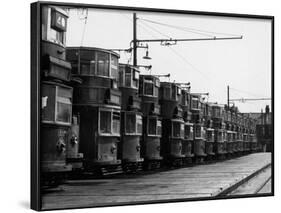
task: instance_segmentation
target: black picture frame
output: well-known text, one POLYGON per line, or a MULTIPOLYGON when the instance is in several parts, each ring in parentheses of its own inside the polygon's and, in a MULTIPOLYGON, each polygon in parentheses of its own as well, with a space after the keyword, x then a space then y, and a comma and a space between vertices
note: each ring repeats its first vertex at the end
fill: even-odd
MULTIPOLYGON (((31 3, 31 73, 30 77, 31 81, 31 153, 31 194, 30 198, 31 202, 31 209, 41 211, 42 209, 41 201, 40 178, 40 125, 41 103, 41 90, 40 92, 41 78, 40 70, 41 64, 41 8, 46 5, 74 7, 111 10, 120 10, 146 12, 150 12, 172 14, 204 15, 207 16, 222 17, 245 18, 267 20, 271 20, 271 91, 272 123, 272 153, 271 157, 272 167, 272 186, 270 194, 252 195, 241 195, 228 198, 223 197, 209 198, 174 199, 167 202, 197 201, 223 199, 244 198, 251 197, 270 196, 274 196, 274 117, 274 54, 274 16, 262 15, 241 14, 237 13, 225 13, 200 11, 165 9, 155 8, 134 7, 88 4, 56 2, 39 2, 31 3)), ((167 201, 156 200, 158 201, 148 201, 132 203, 116 204, 104 205, 107 206, 114 206, 133 205, 159 203, 166 203, 167 201)), ((74 208, 88 208, 88 207, 76 207, 74 208)), ((51 211, 56 209, 47 209, 51 211)), ((102 207, 100 206, 91 206, 94 207, 102 207)))

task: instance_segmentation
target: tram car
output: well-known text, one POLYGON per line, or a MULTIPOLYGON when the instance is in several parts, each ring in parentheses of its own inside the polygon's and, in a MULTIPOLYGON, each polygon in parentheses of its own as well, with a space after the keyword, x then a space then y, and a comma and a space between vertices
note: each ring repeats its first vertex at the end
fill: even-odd
POLYGON ((231 107, 231 122, 232 126, 231 124, 232 136, 232 151, 234 156, 237 156, 238 152, 238 148, 237 135, 237 109, 238 111, 237 107, 233 107, 235 106, 231 107))
POLYGON ((144 160, 144 169, 147 170, 159 169, 161 165, 163 158, 161 155, 161 141, 160 141, 162 134, 162 120, 160 116, 159 93, 160 85, 160 81, 158 77, 153 75, 140 75, 139 84, 139 96, 141 99, 141 110, 143 117, 143 136, 141 142, 141 155, 144 160))
POLYGON ((119 78, 118 69, 118 65, 119 55, 111 51, 103 49, 91 47, 67 47, 66 52, 66 59, 71 62, 72 68, 72 75, 77 78, 81 79, 82 83, 75 87, 73 95, 73 111, 80 116, 80 142, 79 151, 84 154, 84 166, 86 171, 90 173, 101 175, 113 174, 122 172, 121 161, 118 157, 118 144, 120 141, 120 128, 121 106, 121 93, 118 88, 117 82, 119 78))
POLYGON ((214 151, 216 155, 217 159, 222 159, 226 153, 225 151, 224 134, 225 129, 224 116, 224 108, 220 106, 217 104, 213 104, 212 107, 212 116, 214 131, 214 151))
POLYGON ((181 107, 183 111, 184 127, 184 138, 182 141, 182 153, 185 157, 183 161, 183 165, 187 165, 192 163, 192 160, 194 156, 194 139, 193 124, 191 121, 191 114, 190 107, 191 109, 190 102, 191 98, 190 93, 190 87, 186 87, 185 85, 182 85, 181 94, 181 107))
POLYGON ((161 152, 167 165, 176 166, 180 166, 183 164, 183 160, 185 156, 182 151, 182 142, 184 138, 184 126, 183 111, 180 104, 181 100, 181 88, 178 84, 170 82, 160 82, 160 98, 159 102, 161 106, 161 112, 162 124, 163 128, 161 142, 161 152))
POLYGON ((214 132, 212 116, 212 108, 211 104, 207 103, 205 105, 204 119, 206 132, 206 137, 205 152, 209 160, 213 160, 215 155, 214 150, 214 140, 215 140, 214 136, 214 132))
POLYGON ((243 143, 242 128, 242 117, 241 113, 237 112, 237 127, 236 125, 237 137, 236 139, 237 143, 237 151, 238 155, 241 155, 243 152, 243 143))
POLYGON ((41 97, 42 101, 41 106, 41 138, 40 142, 41 156, 41 169, 43 177, 43 182, 47 181, 47 184, 55 184, 64 179, 65 175, 72 170, 73 166, 69 159, 76 161, 74 168, 82 168, 82 154, 79 154, 77 149, 79 142, 79 138, 78 129, 75 130, 76 123, 72 112, 73 92, 71 72, 71 64, 66 61, 65 48, 67 21, 68 17, 66 11, 60 8, 52 6, 43 6, 42 11, 41 56, 41 97))
POLYGON ((205 107, 202 100, 201 95, 197 94, 191 94, 191 103, 192 121, 194 129, 194 152, 195 162, 203 162, 205 157, 207 156, 205 151, 206 149, 206 130, 204 124, 204 117, 203 119, 204 107, 205 107))
POLYGON ((227 106, 225 106, 225 114, 226 130, 226 149, 227 155, 228 157, 232 157, 233 151, 233 138, 232 140, 233 135, 232 128, 231 115, 231 111, 229 107, 227 106))
POLYGON ((119 79, 118 84, 122 99, 121 104, 121 140, 119 144, 118 153, 119 157, 122 161, 123 169, 124 172, 135 172, 142 169, 143 158, 141 156, 141 142, 143 131, 142 122, 141 103, 141 99, 138 94, 139 88, 139 74, 140 72, 137 68, 127 64, 119 64, 119 79))

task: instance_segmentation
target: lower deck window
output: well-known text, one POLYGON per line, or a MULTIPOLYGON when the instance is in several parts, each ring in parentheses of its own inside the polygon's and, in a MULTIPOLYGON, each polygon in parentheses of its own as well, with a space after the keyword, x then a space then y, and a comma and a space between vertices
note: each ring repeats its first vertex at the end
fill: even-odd
POLYGON ((142 134, 142 116, 138 115, 136 115, 136 120, 137 130, 137 134, 142 134))
POLYGON ((156 118, 149 118, 148 121, 148 134, 151 135, 156 135, 156 126, 157 122, 156 118))
POLYGON ((217 136, 217 140, 218 142, 222 142, 223 140, 223 133, 222 132, 218 132, 217 136))
POLYGON ((195 126, 195 137, 202 137, 203 131, 202 133, 203 128, 200 126, 195 126))
POLYGON ((126 119, 125 117, 126 126, 125 131, 126 129, 126 133, 135 133, 136 131, 136 118, 135 114, 128 113, 127 115, 126 113, 126 119))
POLYGON ((193 139, 193 127, 189 125, 185 125, 185 138, 188 139, 193 139))
POLYGON ((172 136, 178 138, 183 137, 184 135, 184 125, 182 123, 178 122, 173 122, 172 125, 172 131, 173 129, 172 134, 172 136))
POLYGON ((130 134, 142 134, 142 116, 135 113, 129 112, 131 113, 125 113, 125 133, 130 134))
POLYGON ((111 112, 109 111, 100 111, 100 133, 111 133, 111 112))
POLYGON ((113 112, 113 124, 112 122, 113 128, 113 134, 120 134, 120 113, 116 112, 113 112))
POLYGON ((71 107, 72 109, 71 102, 69 100, 65 100, 65 102, 62 102, 58 101, 57 104, 57 116, 56 120, 61 122, 70 123, 71 121, 71 107))
POLYGON ((214 132, 211 130, 207 130, 207 140, 209 141, 213 141, 214 139, 214 132))

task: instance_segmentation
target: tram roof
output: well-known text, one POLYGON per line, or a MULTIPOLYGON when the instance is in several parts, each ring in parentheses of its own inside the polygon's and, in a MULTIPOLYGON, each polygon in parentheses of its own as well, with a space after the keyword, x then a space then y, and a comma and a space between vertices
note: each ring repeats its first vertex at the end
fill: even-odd
POLYGON ((117 53, 111 50, 107 49, 100 48, 96 47, 92 47, 78 46, 69 46, 65 48, 68 49, 72 49, 79 50, 83 50, 96 51, 103 52, 117 56, 119 59, 120 57, 121 56, 117 53))

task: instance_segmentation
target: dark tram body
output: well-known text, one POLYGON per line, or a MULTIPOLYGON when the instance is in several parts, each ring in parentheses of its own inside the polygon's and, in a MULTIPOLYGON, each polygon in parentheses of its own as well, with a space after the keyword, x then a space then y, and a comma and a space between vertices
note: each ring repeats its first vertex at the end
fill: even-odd
POLYGON ((65 11, 57 7, 49 6, 44 6, 42 9, 42 22, 41 55, 42 59, 41 64, 41 97, 42 101, 41 106, 41 138, 40 142, 41 156, 41 166, 43 177, 43 181, 57 181, 58 177, 64 176, 73 169, 81 169, 83 154, 78 153, 79 139, 79 129, 77 115, 73 114, 72 108, 73 98, 73 83, 71 73, 71 64, 66 60, 65 47, 67 20, 68 17, 65 11))
POLYGON ((141 142, 143 131, 143 125, 141 109, 141 100, 139 96, 139 70, 135 67, 128 65, 123 64, 119 64, 119 80, 118 85, 121 92, 122 99, 121 104, 121 138, 120 145, 118 149, 118 157, 122 160, 123 168, 125 172, 129 171, 133 172, 141 169, 142 167, 143 158, 141 156, 141 142))
POLYGON ((194 151, 195 161, 198 162, 202 162, 207 155, 206 152, 206 130, 204 118, 205 113, 205 104, 202 100, 201 95, 193 94, 191 94, 191 104, 192 120, 194 131, 194 151))
POLYGON ((79 115, 80 119, 80 147, 79 151, 84 154, 84 165, 86 170, 102 174, 109 174, 116 173, 121 171, 121 161, 118 157, 118 144, 120 141, 120 129, 121 107, 121 93, 118 87, 117 82, 119 77, 118 72, 118 61, 119 55, 113 52, 101 49, 89 47, 68 47, 66 53, 67 60, 71 62, 72 66, 72 75, 77 78, 81 79, 82 83, 75 87, 73 99, 73 111, 79 115))
POLYGON ((160 141, 162 134, 162 120, 160 116, 159 93, 160 85, 160 81, 158 77, 151 75, 140 75, 139 90, 139 96, 141 99, 141 111, 143 115, 143 136, 141 142, 141 154, 144 159, 144 163, 145 169, 153 169, 160 168, 161 162, 163 158, 162 157, 160 151, 161 146, 160 141))
POLYGON ((225 142, 224 138, 225 134, 224 112, 224 108, 216 104, 213 104, 212 107, 212 118, 214 130, 214 149, 213 149, 218 158, 222 158, 226 153, 225 146, 225 142))
POLYGON ((181 107, 183 112, 184 126, 184 139, 182 139, 182 153, 185 157, 184 158, 183 164, 186 165, 193 162, 192 161, 192 160, 194 156, 194 133, 192 119, 191 114, 192 116, 191 109, 191 101, 190 103, 191 98, 190 91, 190 87, 186 87, 188 88, 182 88, 181 91, 181 107))
POLYGON ((212 107, 210 104, 206 103, 205 105, 204 114, 203 116, 205 125, 206 136, 205 152, 207 155, 208 159, 213 159, 215 154, 214 151, 215 134, 214 132, 212 116, 212 107))
POLYGON ((188 153, 183 152, 183 145, 185 129, 185 122, 183 118, 183 112, 181 104, 181 99, 182 95, 181 88, 178 84, 169 82, 160 82, 160 98, 159 102, 161 106, 161 110, 162 124, 163 128, 161 142, 161 151, 162 155, 167 163, 167 164, 178 165, 176 166, 182 165, 183 160, 188 153))

